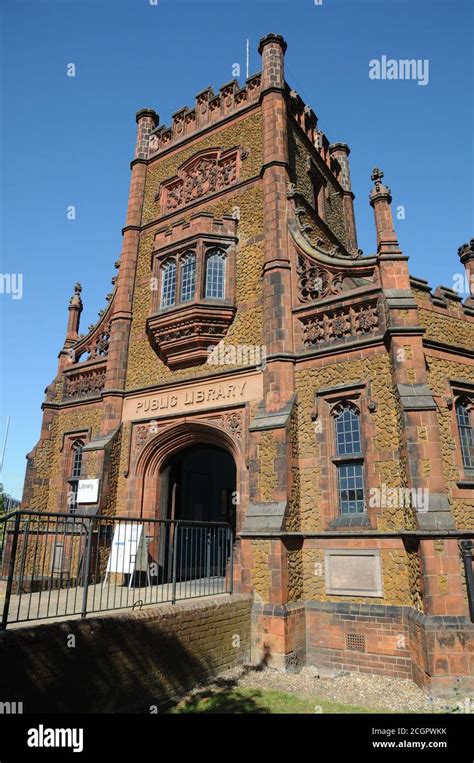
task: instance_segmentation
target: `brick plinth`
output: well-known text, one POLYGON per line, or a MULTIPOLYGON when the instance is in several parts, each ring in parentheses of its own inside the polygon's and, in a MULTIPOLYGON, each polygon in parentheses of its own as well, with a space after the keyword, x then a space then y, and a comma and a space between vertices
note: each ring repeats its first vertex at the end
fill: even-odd
POLYGON ((474 692, 474 625, 464 617, 446 616, 430 616, 411 610, 408 615, 408 621, 413 669, 413 677, 417 684, 439 696, 450 695, 456 689, 464 693, 474 692))
POLYGON ((299 602, 294 604, 282 605, 270 605, 254 604, 252 611, 252 647, 251 656, 254 663, 264 662, 270 667, 282 670, 298 670, 306 663, 306 639, 305 608, 303 603, 299 602))
POLYGON ((352 672, 374 674, 415 681, 420 687, 438 696, 451 695, 456 688, 464 692, 474 692, 474 625, 464 617, 440 616, 427 616, 410 607, 308 601, 282 605, 254 604, 252 610, 252 662, 258 663, 263 661, 271 667, 281 670, 299 670, 304 664, 352 672))
POLYGON ((412 666, 406 608, 392 606, 366 605, 324 602, 308 602, 306 607, 307 651, 308 663, 320 665, 331 668, 366 673, 372 673, 406 679, 412 679, 412 666))

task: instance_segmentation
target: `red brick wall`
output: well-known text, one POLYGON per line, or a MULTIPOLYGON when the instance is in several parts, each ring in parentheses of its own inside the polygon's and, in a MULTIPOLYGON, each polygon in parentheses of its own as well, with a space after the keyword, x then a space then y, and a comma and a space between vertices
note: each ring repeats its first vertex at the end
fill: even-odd
POLYGON ((413 675, 417 684, 439 695, 449 695, 455 686, 462 691, 474 693, 474 625, 464 617, 448 616, 427 617, 419 613, 412 613, 409 619, 410 641, 413 663, 413 675))
POLYGON ((325 611, 324 606, 307 603, 307 654, 308 662, 332 668, 358 672, 372 673, 406 679, 412 679, 412 666, 407 618, 403 607, 380 607, 368 605, 331 605, 325 611), (372 610, 369 616, 364 610, 372 610), (349 647, 348 639, 353 648, 349 647))
POLYGON ((150 609, 87 619, 46 624, 34 627, 17 628, 0 632, 0 650, 3 658, 0 684, 0 701, 23 702, 24 713, 39 712, 150 712, 150 707, 180 696, 203 679, 250 659, 250 596, 237 595, 194 601, 150 609))

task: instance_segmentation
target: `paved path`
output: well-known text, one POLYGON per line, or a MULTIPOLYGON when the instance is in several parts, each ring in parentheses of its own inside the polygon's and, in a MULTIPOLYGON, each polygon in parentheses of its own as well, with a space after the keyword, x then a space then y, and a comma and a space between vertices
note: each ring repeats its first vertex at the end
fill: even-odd
MULTIPOLYGON (((82 586, 71 586, 70 588, 12 595, 10 600, 8 628, 39 624, 44 622, 74 619, 81 616, 83 602, 84 590, 82 586)), ((143 606, 154 606, 158 604, 171 603, 172 597, 172 583, 144 587, 119 585, 112 581, 107 581, 105 585, 99 584, 89 585, 87 595, 87 615, 109 614, 113 611, 131 609, 134 604, 140 608, 140 601, 143 606)), ((193 580, 176 584, 176 600, 180 601, 224 593, 225 582, 222 577, 193 580)), ((3 609, 5 598, 5 587, 3 583, 0 589, 0 614, 3 609)))

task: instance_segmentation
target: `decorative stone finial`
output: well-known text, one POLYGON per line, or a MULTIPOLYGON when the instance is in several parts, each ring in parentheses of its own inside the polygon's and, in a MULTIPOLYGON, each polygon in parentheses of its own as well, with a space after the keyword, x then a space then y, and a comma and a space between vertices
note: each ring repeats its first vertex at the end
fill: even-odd
POLYGON ((159 116, 155 110, 151 108, 143 108, 136 112, 136 122, 138 123, 141 119, 146 118, 151 118, 154 122, 155 126, 159 124, 159 116))
POLYGON ((375 182, 375 183, 379 182, 380 183, 384 176, 384 174, 382 170, 381 170, 377 167, 376 167, 372 169, 371 180, 375 182))
POLYGON ((371 178, 374 183, 369 195, 369 202, 374 210, 376 231, 377 233, 377 254, 393 254, 399 252, 399 246, 390 207, 392 200, 390 188, 383 184, 382 181, 384 174, 380 168, 374 167, 371 174, 371 178))
POLYGON ((81 296, 82 288, 81 283, 77 282, 74 287, 74 295, 70 297, 69 306, 78 308, 76 307, 82 308, 82 303, 81 296))
POLYGON ((371 189, 370 196, 370 202, 373 206, 373 202, 382 199, 387 199, 389 204, 391 201, 391 193, 390 188, 383 184, 382 181, 384 174, 382 170, 378 167, 374 167, 371 174, 371 179, 374 183, 374 188, 371 189))
MULTIPOLYGON (((331 154, 336 153, 344 152, 348 157, 350 153, 350 148, 347 143, 341 142, 337 142, 335 143, 334 143, 329 146, 329 150, 331 154)), ((374 171, 377 169, 375 167, 374 171)), ((382 175, 383 177, 383 172, 382 175)))
POLYGON ((469 242, 462 245, 458 250, 458 255, 465 268, 468 287, 470 295, 465 303, 470 307, 474 307, 474 237, 469 242))
POLYGON ((69 300, 68 313, 68 319, 64 349, 69 348, 79 337, 79 330, 80 318, 83 308, 81 297, 82 287, 78 281, 74 287, 74 293, 69 300))

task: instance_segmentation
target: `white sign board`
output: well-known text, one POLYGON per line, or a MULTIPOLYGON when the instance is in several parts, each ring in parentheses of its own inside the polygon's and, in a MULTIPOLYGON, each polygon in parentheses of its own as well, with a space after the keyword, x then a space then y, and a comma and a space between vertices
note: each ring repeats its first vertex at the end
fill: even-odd
POLYGON ((91 503, 97 503, 98 499, 99 483, 99 479, 78 480, 77 502, 78 504, 91 503))
POLYGON ((148 556, 146 540, 143 531, 143 524, 139 523, 124 523, 120 522, 115 528, 111 551, 107 567, 106 573, 114 573, 131 574, 135 571, 148 571, 148 556))

